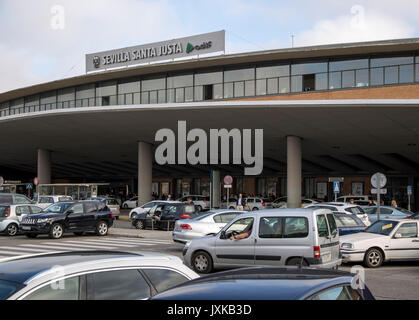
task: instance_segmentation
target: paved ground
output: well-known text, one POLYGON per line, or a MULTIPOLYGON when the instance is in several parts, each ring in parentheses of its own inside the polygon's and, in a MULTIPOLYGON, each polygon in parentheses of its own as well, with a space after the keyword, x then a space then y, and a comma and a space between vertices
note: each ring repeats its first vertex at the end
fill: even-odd
MULTIPOLYGON (((162 231, 138 230, 134 228, 130 228, 129 222, 123 221, 118 221, 113 228, 110 229, 110 234, 106 237, 98 237, 94 234, 81 237, 77 237, 70 234, 65 236, 59 240, 54 240, 50 239, 46 236, 40 236, 35 239, 29 239, 23 236, 19 236, 12 238, 4 236, 0 236, 0 259, 11 258, 11 257, 55 251, 92 250, 116 250, 133 252, 146 251, 160 252, 174 255, 182 258, 182 253, 183 245, 171 241, 171 232, 162 231)), ((419 262, 407 262, 403 263, 389 263, 378 269, 365 269, 365 278, 367 284, 377 299, 400 299, 419 300, 419 262)), ((349 271, 353 265, 343 265, 340 269, 349 271)))

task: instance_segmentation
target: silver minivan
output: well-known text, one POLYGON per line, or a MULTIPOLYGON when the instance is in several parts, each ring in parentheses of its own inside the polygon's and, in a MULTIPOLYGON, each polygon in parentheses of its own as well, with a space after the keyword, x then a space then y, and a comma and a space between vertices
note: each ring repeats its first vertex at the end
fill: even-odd
POLYGON ((209 273, 215 269, 221 269, 254 266, 270 266, 299 265, 323 268, 337 268, 341 263, 339 240, 339 234, 333 213, 326 209, 273 209, 241 214, 228 224, 216 235, 192 240, 185 245, 183 252, 184 263, 199 273, 209 273))

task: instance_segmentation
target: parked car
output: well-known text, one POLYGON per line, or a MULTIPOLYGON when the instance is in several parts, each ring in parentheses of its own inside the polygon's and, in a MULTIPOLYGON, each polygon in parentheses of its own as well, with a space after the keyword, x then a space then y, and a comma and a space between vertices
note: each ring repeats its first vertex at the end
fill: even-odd
POLYGON ((191 219, 197 217, 198 213, 194 205, 192 205, 181 203, 170 204, 166 205, 161 213, 160 217, 156 220, 156 224, 157 228, 164 230, 170 231, 174 229, 174 226, 177 220, 184 219, 191 219))
POLYGON ((373 268, 378 268, 385 262, 390 261, 419 260, 419 248, 418 225, 419 221, 407 219, 387 219, 377 221, 367 228, 364 232, 342 236, 340 239, 342 256, 344 262, 362 262, 366 267, 373 268))
POLYGON ((35 255, 10 259, 0 264, 0 300, 133 300, 146 299, 158 293, 189 280, 197 278, 197 274, 185 266, 178 257, 153 253, 141 253, 141 254, 105 251, 101 252, 89 251, 83 252, 71 252, 35 255))
POLYGON ((30 199, 25 196, 20 194, 6 193, 0 193, 0 205, 3 204, 9 204, 13 205, 18 204, 33 204, 33 203, 30 199))
POLYGON ((69 196, 61 195, 56 195, 52 196, 48 195, 46 196, 40 196, 36 198, 36 205, 42 208, 42 209, 46 209, 48 207, 52 204, 60 202, 66 202, 73 201, 73 198, 69 196))
POLYGON ((220 272, 191 280, 158 294, 150 299, 155 300, 233 300, 237 301, 250 300, 370 300, 375 300, 370 290, 362 281, 357 285, 357 276, 348 272, 322 269, 289 267, 273 268, 252 267, 220 272))
POLYGON ((40 213, 44 210, 40 207, 33 205, 25 204, 23 205, 0 205, 0 233, 5 233, 9 236, 14 236, 18 234, 19 229, 19 225, 22 219, 27 215, 40 213))
POLYGON ((104 202, 106 205, 111 211, 116 220, 118 220, 120 216, 120 207, 119 203, 116 198, 100 197, 94 197, 87 200, 95 200, 104 202))
POLYGON ((165 207, 166 206, 173 204, 174 203, 165 203, 155 202, 154 206, 149 210, 139 213, 135 213, 132 215, 131 222, 133 226, 137 229, 153 229, 153 230, 157 228, 157 223, 160 218, 161 214, 165 207))
MULTIPOLYGON (((380 219, 401 219, 408 218, 414 214, 410 211, 402 208, 397 208, 389 206, 380 206, 380 219)), ((377 212, 378 207, 376 206, 367 206, 361 208, 367 213, 369 217, 371 222, 373 222, 377 221, 378 217, 378 210, 377 212)))
POLYGON ((123 201, 122 208, 125 209, 132 209, 138 207, 138 196, 136 196, 124 202, 123 201))
POLYGON ((355 201, 366 201, 367 203, 371 200, 372 201, 376 204, 376 201, 375 201, 373 196, 369 195, 356 195, 358 196, 352 195, 345 195, 347 196, 342 196, 337 198, 337 202, 340 202, 349 203, 352 198, 355 201))
POLYGON ((419 219, 419 212, 418 212, 416 213, 415 213, 409 217, 407 218, 410 219, 419 219))
POLYGON ((364 231, 367 227, 355 214, 338 213, 334 213, 335 218, 339 231, 339 235, 341 236, 349 234, 356 233, 364 231))
POLYGON ((185 243, 193 239, 194 239, 210 235, 215 235, 228 223, 239 215, 245 213, 242 211, 221 209, 219 210, 215 210, 209 211, 205 214, 196 218, 192 219, 184 220, 180 220, 176 221, 174 230, 172 234, 173 240, 174 242, 185 243))
POLYGON ((76 202, 66 202, 54 204, 44 210, 44 213, 31 215, 22 219, 19 228, 20 231, 30 238, 34 238, 41 234, 48 234, 50 238, 57 239, 61 238, 66 232, 71 232, 79 236, 89 231, 95 231, 98 236, 106 236, 109 228, 113 225, 113 216, 111 211, 103 202, 97 201, 78 201, 76 202))
POLYGON ((171 201, 155 200, 157 201, 152 201, 147 203, 140 207, 136 207, 132 210, 130 211, 129 215, 129 219, 132 220, 133 216, 136 215, 149 212, 154 206, 158 205, 167 204, 172 203, 170 204, 177 203, 182 203, 178 201, 171 201))
MULTIPOLYGON (((313 205, 318 203, 320 202, 310 199, 302 199, 301 202, 303 208, 305 208, 311 205, 313 205)), ((286 209, 287 207, 287 202, 278 202, 280 203, 276 203, 276 208, 286 209)))
POLYGON ((262 210, 272 208, 272 205, 270 199, 264 198, 253 197, 249 197, 245 199, 244 211, 245 210, 251 211, 262 210))
POLYGON ((324 203, 307 206, 306 208, 328 209, 334 212, 334 213, 339 212, 345 213, 348 214, 353 214, 357 215, 357 217, 361 219, 363 223, 367 226, 371 225, 371 222, 369 217, 360 206, 337 202, 330 202, 328 203, 324 203))
MULTIPOLYGON (((221 209, 236 209, 237 205, 237 198, 233 197, 231 197, 228 202, 228 204, 226 200, 225 200, 221 202, 221 209)), ((244 202, 244 199, 243 200, 244 202)))
POLYGON ((281 197, 276 199, 272 202, 272 207, 275 208, 279 208, 285 203, 287 203, 287 196, 283 196, 285 197, 281 197))
POLYGON ((328 268, 336 268, 341 262, 339 255, 339 234, 333 214, 329 210, 305 209, 273 209, 241 214, 228 224, 215 236, 209 236, 192 240, 186 243, 183 251, 184 263, 200 273, 209 273, 216 269, 255 266, 271 266, 294 265, 300 264, 328 268))
POLYGON ((210 198, 209 196, 195 195, 188 195, 190 196, 185 196, 177 200, 177 201, 182 202, 187 202, 189 198, 192 198, 192 200, 195 206, 196 206, 196 210, 199 212, 205 210, 209 210, 210 208, 210 198))

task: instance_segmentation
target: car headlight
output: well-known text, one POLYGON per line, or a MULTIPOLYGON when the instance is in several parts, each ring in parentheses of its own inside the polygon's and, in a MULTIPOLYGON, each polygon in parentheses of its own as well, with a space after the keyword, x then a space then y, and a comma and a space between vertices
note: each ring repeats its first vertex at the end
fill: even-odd
POLYGON ((354 247, 352 243, 342 243, 341 248, 344 249, 353 249, 353 247, 354 247))

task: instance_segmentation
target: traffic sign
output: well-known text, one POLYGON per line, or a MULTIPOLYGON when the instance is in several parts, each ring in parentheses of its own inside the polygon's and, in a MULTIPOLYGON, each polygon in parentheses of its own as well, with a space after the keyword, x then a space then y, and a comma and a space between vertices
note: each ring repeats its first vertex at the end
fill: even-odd
POLYGON ((413 190, 412 186, 408 186, 408 188, 407 186, 408 196, 412 196, 413 194, 413 190))
POLYGON ((4 180, 2 176, 0 176, 0 187, 3 186, 4 182, 4 180))
POLYGON ((39 178, 35 177, 37 178, 34 178, 34 184, 35 186, 39 185, 39 178))
POLYGON ((228 175, 224 177, 224 184, 227 185, 231 185, 233 182, 233 178, 229 175, 228 175))
MULTIPOLYGON (((378 194, 378 189, 371 189, 371 194, 378 194)), ((380 194, 387 194, 387 189, 380 189, 380 194)))
POLYGON ((33 189, 33 184, 32 183, 28 183, 26 186, 26 189, 33 189))
POLYGON ((334 182, 334 188, 333 186, 334 192, 334 193, 338 194, 340 191, 340 182, 334 182))
POLYGON ((384 188, 387 183, 387 179, 385 175, 381 173, 377 173, 373 175, 371 179, 371 183, 374 188, 384 188))

